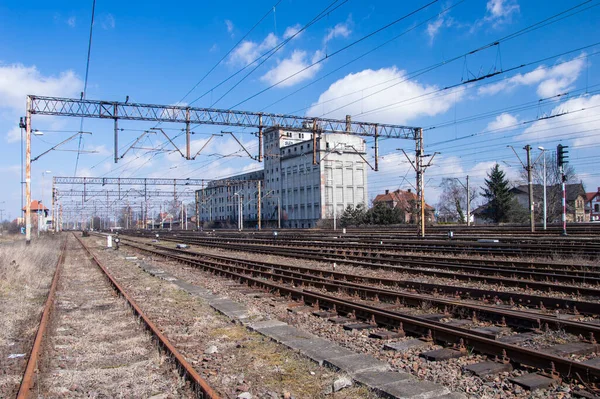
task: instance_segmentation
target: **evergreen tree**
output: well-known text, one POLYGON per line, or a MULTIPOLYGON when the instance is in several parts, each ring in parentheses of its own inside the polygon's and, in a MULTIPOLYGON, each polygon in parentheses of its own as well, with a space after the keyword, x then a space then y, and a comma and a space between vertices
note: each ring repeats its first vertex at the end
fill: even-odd
POLYGON ((355 208, 351 205, 348 205, 340 219, 341 225, 342 227, 355 226, 359 226, 365 223, 366 215, 366 210, 364 204, 360 203, 355 208))
POLYGON ((504 173, 500 168, 498 164, 495 164, 487 175, 488 177, 485 181, 485 186, 481 194, 487 201, 487 206, 485 212, 488 219, 495 223, 508 222, 510 217, 511 211, 514 205, 514 201, 510 192, 509 183, 504 173))
POLYGON ((392 209, 383 203, 376 203, 372 208, 368 210, 366 214, 366 218, 370 224, 381 225, 398 224, 402 222, 402 215, 401 211, 397 208, 392 209))

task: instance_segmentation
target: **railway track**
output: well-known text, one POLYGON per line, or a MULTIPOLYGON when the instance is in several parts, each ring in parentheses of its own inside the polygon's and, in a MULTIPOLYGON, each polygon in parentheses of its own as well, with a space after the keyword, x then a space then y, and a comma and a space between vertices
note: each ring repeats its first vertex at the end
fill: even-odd
POLYGON ((536 258, 569 257, 576 256, 588 259, 596 259, 600 253, 600 242, 596 240, 542 240, 526 241, 522 239, 506 241, 488 239, 480 240, 472 238, 461 240, 452 240, 400 238, 390 236, 380 237, 367 236, 355 237, 349 237, 345 235, 338 235, 319 238, 302 237, 285 232, 277 236, 260 234, 234 233, 219 232, 214 234, 180 231, 151 231, 145 230, 131 233, 148 237, 158 234, 167 237, 177 237, 183 239, 203 240, 207 243, 218 244, 227 243, 234 239, 238 244, 251 245, 266 245, 310 249, 318 248, 322 250, 341 251, 351 248, 355 251, 386 253, 396 254, 409 252, 420 253, 439 253, 457 255, 469 254, 489 257, 514 258, 532 257, 536 258))
MULTIPOLYGON (((371 253, 363 255, 353 255, 357 250, 351 249, 334 252, 328 252, 320 249, 292 248, 268 245, 250 245, 238 244, 237 241, 215 242, 188 236, 183 237, 179 236, 160 236, 161 240, 188 244, 231 249, 233 243, 236 250, 256 253, 291 257, 329 263, 338 263, 370 269, 376 269, 394 272, 403 272, 413 275, 420 275, 435 278, 442 278, 469 283, 478 282, 485 284, 495 284, 499 286, 519 288, 549 293, 559 293, 600 299, 600 281, 595 270, 590 271, 591 277, 587 275, 587 271, 579 270, 579 275, 569 274, 569 270, 555 270, 550 273, 546 273, 545 265, 539 268, 525 270, 506 266, 502 267, 480 267, 470 264, 462 264, 462 259, 450 259, 431 261, 423 261, 412 259, 397 258, 392 255, 384 256, 378 253, 371 253)), ((438 283, 438 287, 429 287, 448 293, 449 286, 438 283)), ((399 283, 416 287, 420 285, 414 282, 394 280, 399 283)), ((541 305, 539 301, 534 304, 547 307, 548 303, 541 305)))
MULTIPOLYGON (((514 237, 525 238, 529 237, 536 238, 549 238, 556 237, 562 239, 562 224, 549 224, 544 232, 542 225, 536 225, 536 233, 531 233, 529 225, 474 225, 468 226, 455 224, 426 225, 426 237, 446 237, 448 231, 452 231, 457 237, 479 236, 484 237, 502 237, 509 238, 514 237)), ((383 226, 371 227, 367 226, 359 227, 351 227, 346 229, 348 235, 363 236, 367 235, 374 236, 398 236, 415 237, 417 228, 413 225, 398 225, 390 227, 383 226)), ((577 223, 567 225, 568 237, 597 236, 600 231, 600 223, 577 223)), ((286 228, 285 231, 290 234, 295 234, 299 236, 321 237, 339 234, 340 229, 336 231, 321 229, 300 229, 286 228)), ((269 227, 262 228, 266 236, 270 234, 269 227)), ((232 233, 237 230, 222 229, 221 231, 232 233)))
MULTIPOLYGON (((600 368, 597 364, 573 361, 569 357, 546 351, 535 350, 505 341, 487 332, 476 331, 409 314, 403 311, 403 305, 437 299, 421 295, 410 295, 353 283, 341 276, 304 268, 300 271, 294 271, 282 265, 266 265, 262 262, 235 261, 229 258, 193 254, 189 251, 168 248, 155 243, 136 243, 127 239, 122 242, 141 252, 173 260, 209 271, 213 273, 301 301, 309 305, 325 310, 327 314, 351 315, 358 320, 362 320, 369 324, 388 328, 397 333, 408 333, 454 347, 457 352, 465 353, 468 348, 501 360, 545 371, 547 375, 569 379, 579 379, 588 384, 600 381, 600 368)), ((531 331, 536 323, 544 328, 560 324, 561 329, 588 334, 590 342, 580 341, 580 345, 587 345, 592 352, 598 349, 593 335, 599 326, 592 323, 560 320, 549 315, 504 309, 488 305, 467 304, 458 301, 445 302, 443 298, 438 298, 435 306, 455 306, 460 309, 476 309, 475 317, 505 318, 501 323, 524 329, 528 322, 531 331)))
POLYGON ((26 398, 35 393, 38 397, 61 396, 117 396, 127 391, 142 396, 152 396, 157 390, 183 397, 194 397, 193 392, 165 377, 177 370, 189 381, 197 396, 205 398, 219 398, 218 394, 210 387, 153 323, 100 262, 78 238, 69 235, 65 242, 38 330, 17 397, 26 398), (167 363, 161 364, 152 343, 138 324, 137 319, 156 339, 159 346, 173 360, 173 367, 167 363), (127 306, 133 311, 133 318, 127 306), (124 299, 116 298, 115 293, 124 299))
MULTIPOLYGON (((541 330, 546 325, 575 334, 582 334, 588 337, 592 334, 600 337, 600 324, 592 323, 573 322, 559 318, 566 314, 516 311, 502 306, 462 302, 454 298, 443 298, 438 295, 417 294, 398 291, 397 280, 369 277, 314 268, 291 266, 269 262, 245 261, 233 257, 202 254, 155 244, 151 244, 154 249, 170 253, 183 259, 197 259, 205 264, 241 273, 251 271, 252 275, 261 277, 271 280, 284 282, 298 286, 315 286, 330 291, 338 291, 342 289, 349 294, 366 299, 398 304, 407 304, 418 307, 426 303, 434 305, 445 313, 452 312, 457 313, 466 311, 467 314, 519 328, 537 328, 541 330), (397 290, 377 288, 387 286, 397 290)), ((599 316, 600 308, 597 303, 556 299, 554 309, 577 309, 577 305, 589 315, 599 316)), ((517 294, 517 301, 528 304, 538 304, 550 298, 517 294)), ((137 249, 144 250, 147 245, 124 238, 126 244, 137 249)), ((493 304, 501 300, 493 291, 487 291, 487 295, 480 297, 485 300, 493 297, 493 304)), ((566 316, 577 316, 571 313, 566 316)))

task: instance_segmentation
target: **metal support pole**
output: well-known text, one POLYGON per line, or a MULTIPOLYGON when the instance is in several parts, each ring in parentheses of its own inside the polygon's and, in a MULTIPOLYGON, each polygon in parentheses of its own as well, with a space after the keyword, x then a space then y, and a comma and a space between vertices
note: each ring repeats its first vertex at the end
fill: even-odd
POLYGON ((546 165, 546 154, 544 149, 543 154, 543 183, 544 187, 543 198, 543 207, 544 205, 543 214, 543 231, 547 230, 547 186, 546 165))
POLYGON ((258 118, 259 125, 258 136, 259 141, 258 150, 258 162, 262 162, 263 158, 263 132, 262 119, 262 115, 259 115, 258 118))
POLYGON ((526 150, 527 158, 527 164, 526 168, 528 176, 529 203, 530 223, 530 230, 532 233, 535 232, 535 219, 534 210, 533 187, 532 176, 531 153, 531 145, 527 145, 523 148, 526 150))
POLYGON ((375 171, 378 171, 378 157, 379 153, 378 142, 378 126, 376 125, 374 129, 374 158, 375 156, 374 165, 375 165, 374 168, 375 171))
POLYGON ((280 196, 277 197, 278 205, 278 229, 281 229, 281 213, 280 196))
POLYGON ((239 230, 242 231, 243 229, 243 203, 242 196, 241 194, 238 198, 238 210, 239 216, 238 214, 239 220, 239 230))
POLYGON ((257 181, 257 192, 258 196, 257 201, 257 212, 258 222, 257 226, 258 230, 261 230, 261 201, 261 186, 260 181, 257 181))
POLYGON ((191 158, 191 142, 190 123, 190 107, 186 108, 186 160, 190 160, 191 158))
POLYGON ((467 200, 467 220, 466 222, 467 226, 470 226, 470 190, 469 181, 469 177, 467 174, 466 178, 466 182, 467 200))
POLYGON ((313 165, 316 165, 317 163, 317 127, 316 120, 313 120, 313 126, 312 130, 313 140, 313 165))
POLYGON ((415 151, 416 149, 415 157, 416 183, 418 202, 418 234, 421 238, 425 236, 425 209, 423 179, 423 132, 420 127, 417 131, 417 136, 415 140, 415 151))
POLYGON ((31 97, 27 96, 26 124, 26 174, 25 178, 26 188, 26 202, 25 206, 26 210, 25 214, 26 224, 26 245, 31 244, 31 101, 31 97))
POLYGON ((54 231, 55 233, 56 231, 56 221, 55 202, 55 196, 54 177, 53 179, 52 193, 51 200, 52 216, 52 220, 54 231))
POLYGON ((116 103, 113 105, 114 127, 114 163, 118 163, 119 156, 118 139, 118 106, 116 103))
POLYGON ((197 190, 195 193, 195 205, 196 223, 196 229, 199 230, 200 230, 200 222, 199 203, 199 193, 197 190))
MULTIPOLYGON (((337 230, 337 210, 336 197, 335 193, 336 189, 335 180, 333 179, 333 175, 332 176, 332 199, 333 219, 333 231, 337 230)), ((332 169, 332 174, 335 174, 334 173, 334 169, 332 169)))
POLYGON ((561 166, 560 169, 562 184, 562 198, 563 216, 562 214, 563 230, 562 235, 565 236, 567 235, 567 227, 566 229, 567 223, 566 201, 566 188, 564 172, 564 166, 561 166))

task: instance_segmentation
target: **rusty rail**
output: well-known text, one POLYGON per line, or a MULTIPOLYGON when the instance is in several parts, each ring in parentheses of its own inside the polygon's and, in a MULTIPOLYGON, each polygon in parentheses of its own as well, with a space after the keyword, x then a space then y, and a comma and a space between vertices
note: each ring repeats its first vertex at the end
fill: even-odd
POLYGON ((220 397, 197 372, 193 367, 149 318, 136 303, 132 297, 128 295, 122 287, 114 278, 99 260, 83 242, 80 238, 74 235, 77 240, 91 257, 96 264, 106 276, 109 281, 122 297, 123 296, 137 315, 143 320, 146 326, 158 340, 162 348, 167 351, 180 367, 184 377, 191 381, 195 389, 201 393, 201 398, 214 399, 219 399, 220 397))
POLYGON ((251 274, 243 274, 236 271, 213 266, 206 262, 155 250, 148 247, 140 247, 125 243, 140 251, 178 261, 185 264, 197 265, 217 275, 224 276, 255 287, 261 287, 283 296, 288 296, 319 307, 332 308, 335 304, 337 311, 344 313, 355 313, 357 318, 373 321, 378 325, 387 326, 401 326, 404 330, 419 335, 424 335, 431 331, 432 339, 442 342, 455 344, 461 340, 466 345, 481 353, 502 358, 508 355, 511 361, 544 370, 558 371, 563 377, 574 379, 578 376, 589 381, 598 381, 600 377, 600 368, 594 366, 576 362, 570 359, 497 341, 463 329, 455 327, 450 328, 431 321, 423 320, 390 311, 319 293, 300 288, 292 288, 288 285, 278 284, 263 277, 256 277, 251 274))
POLYGON ((67 240, 65 239, 61 247, 59 258, 58 258, 54 274, 48 295, 45 303, 37 332, 35 337, 34 342, 21 383, 19 390, 17 394, 17 399, 25 399, 29 397, 30 391, 33 385, 35 372, 40 351, 40 348, 44 338, 52 307, 60 273, 65 257, 67 240))

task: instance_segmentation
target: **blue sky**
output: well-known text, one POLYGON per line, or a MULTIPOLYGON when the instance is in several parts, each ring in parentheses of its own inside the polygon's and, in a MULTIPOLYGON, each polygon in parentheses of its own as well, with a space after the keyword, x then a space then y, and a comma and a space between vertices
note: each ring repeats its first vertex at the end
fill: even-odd
MULTIPOLYGON (((426 152, 440 151, 427 173, 426 200, 435 205, 442 177, 471 177, 477 185, 496 161, 516 183, 520 177, 518 161, 507 145, 513 145, 524 158, 524 144, 554 149, 559 142, 570 147, 571 162, 589 192, 600 186, 600 175, 594 167, 600 124, 599 31, 600 1, 488 0, 422 1, 378 1, 338 0, 324 16, 289 41, 230 92, 231 87, 255 65, 218 87, 222 81, 292 35, 326 9, 330 1, 184 2, 125 2, 97 1, 86 98, 150 103, 176 104, 320 116, 384 122, 425 127, 426 152), (184 99, 184 95, 270 10, 266 18, 184 99), (563 14, 555 22, 527 32, 522 30, 579 4, 571 13, 563 14), (421 8, 423 9, 360 41, 365 36, 421 8), (499 40, 499 44, 460 58, 467 53, 499 40), (323 61, 293 77, 288 77, 323 57, 323 61), (466 82, 497 72, 495 76, 473 82, 466 82)), ((14 219, 20 206, 20 133, 17 119, 25 114, 25 94, 78 97, 83 90, 92 1, 7 1, 0 3, 0 161, 4 190, 0 199, 0 208, 14 219)), ((221 157, 241 150, 230 137, 214 139, 195 161, 184 161, 177 152, 156 155, 143 150, 131 150, 119 164, 112 163, 112 122, 85 120, 83 150, 77 168, 77 175, 115 177, 189 177, 216 178, 262 167, 257 163, 239 156, 221 157)), ((406 140, 382 140, 380 147, 380 171, 369 175, 370 197, 386 189, 409 188, 415 177, 398 148, 412 149, 415 144, 406 140)), ((73 176, 77 154, 72 151, 53 151, 32 164, 33 199, 42 196, 42 172, 51 171, 44 178, 45 202, 49 202, 52 176, 73 176)), ((33 116, 33 127, 45 133, 33 138, 33 157, 79 131, 79 119, 33 116)), ((153 124, 122 122, 121 144, 128 143, 153 124)), ((195 128, 193 148, 200 149, 211 134, 227 128, 205 126, 195 128)), ((234 130, 254 153, 257 144, 250 130, 234 130)), ((164 140, 150 135, 143 146, 159 146, 164 140)), ((76 150, 76 139, 60 148, 76 150)), ((183 126, 168 126, 173 135, 183 126)))

